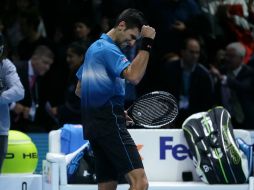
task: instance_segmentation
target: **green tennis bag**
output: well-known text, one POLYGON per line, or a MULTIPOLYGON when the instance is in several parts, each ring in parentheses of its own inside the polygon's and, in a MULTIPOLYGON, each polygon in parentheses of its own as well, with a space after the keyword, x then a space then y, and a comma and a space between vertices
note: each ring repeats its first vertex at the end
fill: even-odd
POLYGON ((234 136, 231 121, 231 117, 227 110, 221 107, 217 107, 206 112, 202 112, 194 114, 187 118, 184 122, 182 126, 186 140, 191 152, 193 160, 194 165, 197 173, 203 182, 211 184, 234 184, 245 183, 248 179, 250 172, 248 166, 248 160, 243 152, 239 148, 234 136))

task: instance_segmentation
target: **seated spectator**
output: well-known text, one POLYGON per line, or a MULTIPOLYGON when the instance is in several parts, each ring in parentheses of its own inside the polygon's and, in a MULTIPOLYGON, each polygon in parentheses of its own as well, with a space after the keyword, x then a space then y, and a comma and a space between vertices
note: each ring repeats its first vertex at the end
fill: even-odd
POLYGON ((45 45, 51 48, 51 50, 55 49, 53 43, 49 39, 42 35, 42 34, 38 29, 40 25, 40 20, 41 18, 39 13, 37 9, 31 9, 24 11, 20 16, 20 23, 21 31, 24 37, 19 43, 17 47, 17 51, 15 57, 13 57, 13 59, 22 61, 27 60, 31 57, 34 50, 37 46, 41 45, 45 45))
POLYGON ((42 92, 40 88, 40 81, 42 76, 49 70, 54 59, 54 55, 52 51, 48 47, 44 46, 38 46, 35 50, 31 58, 27 61, 15 63, 20 78, 25 90, 25 96, 23 100, 17 102, 13 102, 11 106, 12 120, 12 124, 11 129, 14 129, 26 132, 37 131, 46 131, 45 126, 42 126, 46 118, 41 118, 40 114, 43 109, 44 111, 44 105, 43 101, 42 92))
POLYGON ((180 128, 184 120, 189 116, 194 113, 209 110, 213 105, 213 83, 210 75, 207 69, 202 65, 198 62, 201 49, 200 50, 200 45, 198 40, 194 38, 187 38, 184 43, 181 51, 181 55, 180 59, 170 62, 166 62, 162 67, 161 75, 161 79, 162 89, 174 95, 178 102, 179 110, 179 115, 176 121, 176 127, 180 128))
MULTIPOLYGON (((213 58, 210 65, 210 69, 212 67, 214 67, 220 70, 221 69, 226 66, 225 65, 224 63, 225 61, 225 50, 223 49, 219 49, 216 53, 214 60, 213 58)), ((212 75, 214 82, 217 82, 218 78, 216 76, 212 75)))
POLYGON ((79 19, 75 22, 74 27, 74 36, 77 42, 79 42, 79 43, 84 45, 85 46, 89 46, 91 43, 91 38, 90 36, 92 27, 90 22, 89 19, 85 18, 80 18, 82 19, 79 19))
POLYGON ((69 65, 69 71, 68 80, 64 96, 65 97, 64 102, 63 104, 53 107, 48 110, 51 115, 56 118, 57 122, 61 128, 65 123, 77 124, 81 123, 81 119, 80 100, 75 94, 75 90, 76 86, 78 80, 75 74, 82 63, 83 63, 85 51, 86 51, 86 47, 81 44, 77 42, 72 42, 69 46, 67 50, 67 55, 66 60, 69 65))
MULTIPOLYGON (((26 35, 21 30, 21 19, 23 15, 23 13, 29 10, 36 10, 39 14, 39 7, 37 7, 36 2, 32 0, 15 0, 11 1, 5 1, 5 6, 3 4, 2 7, 6 7, 4 11, 0 11, 3 15, 4 20, 3 20, 6 26, 6 33, 8 40, 8 46, 9 44, 11 50, 10 55, 12 52, 16 52, 18 44, 26 35)), ((46 37, 46 30, 44 25, 44 21, 40 15, 39 16, 39 24, 37 29, 39 34, 43 36, 44 37, 46 37)))
POLYGON ((244 63, 244 58, 246 51, 244 47, 241 43, 237 42, 233 42, 226 47, 224 68, 220 70, 215 67, 210 68, 213 75, 217 77, 218 81, 216 85, 217 104, 224 106, 228 110, 231 115, 232 119, 232 123, 235 128, 253 129, 254 123, 254 116, 253 118, 254 108, 254 73, 253 69, 244 63))

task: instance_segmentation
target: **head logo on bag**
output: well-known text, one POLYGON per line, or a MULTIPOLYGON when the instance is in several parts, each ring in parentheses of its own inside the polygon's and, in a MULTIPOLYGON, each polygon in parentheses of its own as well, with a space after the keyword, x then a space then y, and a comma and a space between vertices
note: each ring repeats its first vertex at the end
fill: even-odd
POLYGON ((249 172, 248 161, 244 153, 239 149, 237 144, 233 133, 233 129, 231 123, 231 119, 230 115, 227 110, 221 107, 217 107, 206 112, 202 112, 194 114, 187 118, 183 124, 182 128, 191 153, 193 157, 193 162, 195 166, 197 173, 200 177, 202 181, 211 184, 235 184, 242 183, 246 182, 249 176, 249 172))

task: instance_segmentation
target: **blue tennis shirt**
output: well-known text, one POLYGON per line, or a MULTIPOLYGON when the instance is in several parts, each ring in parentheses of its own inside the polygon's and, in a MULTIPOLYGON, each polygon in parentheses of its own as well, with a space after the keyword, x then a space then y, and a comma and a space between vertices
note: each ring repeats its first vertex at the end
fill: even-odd
POLYGON ((102 34, 100 38, 90 46, 86 53, 84 64, 80 68, 77 73, 78 78, 81 82, 82 103, 82 107, 86 109, 93 108, 97 108, 102 106, 113 105, 124 105, 125 85, 125 80, 120 77, 122 72, 130 63, 126 57, 120 49, 108 35, 102 34))

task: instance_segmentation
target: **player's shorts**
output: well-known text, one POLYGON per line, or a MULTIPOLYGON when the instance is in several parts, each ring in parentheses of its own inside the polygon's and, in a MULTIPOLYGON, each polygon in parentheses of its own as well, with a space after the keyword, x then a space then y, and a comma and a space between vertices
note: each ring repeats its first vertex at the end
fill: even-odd
POLYGON ((134 142, 129 133, 125 127, 118 129, 118 132, 115 132, 109 135, 104 136, 91 140, 89 140, 96 158, 96 171, 97 179, 98 183, 110 181, 117 181, 121 175, 122 176, 135 169, 143 168, 142 161, 136 146, 134 142))

